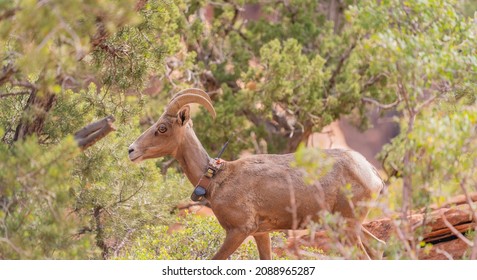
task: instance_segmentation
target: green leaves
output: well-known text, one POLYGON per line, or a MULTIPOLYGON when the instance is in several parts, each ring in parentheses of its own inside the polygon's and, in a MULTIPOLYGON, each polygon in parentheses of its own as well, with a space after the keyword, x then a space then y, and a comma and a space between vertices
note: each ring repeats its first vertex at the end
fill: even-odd
POLYGON ((473 40, 474 34, 470 20, 462 17, 448 1, 431 1, 427 2, 409 1, 402 3, 398 1, 389 1, 379 3, 371 2, 352 8, 355 23, 364 27, 368 26, 371 13, 379 25, 374 26, 370 38, 364 41, 359 52, 361 59, 369 61, 369 75, 384 74, 388 78, 385 87, 396 90, 396 86, 400 85, 408 90, 411 95, 409 99, 414 102, 421 98, 426 90, 433 91, 436 83, 447 82, 456 87, 470 76, 475 77, 472 72, 462 75, 462 69, 475 69, 475 65, 469 64, 465 41, 473 40))
POLYGON ((475 106, 464 106, 458 103, 455 111, 448 111, 439 106, 433 109, 424 111, 416 121, 415 126, 411 133, 405 138, 401 135, 394 139, 391 144, 387 145, 381 153, 382 157, 386 155, 385 167, 397 169, 399 176, 412 176, 412 180, 415 186, 414 196, 415 207, 422 207, 431 203, 443 203, 443 198, 458 195, 461 191, 460 184, 471 185, 475 182, 475 166, 477 138, 475 128, 476 123, 475 112, 475 106), (412 171, 408 171, 409 166, 403 166, 403 155, 405 150, 412 150, 414 155, 411 160, 412 171))
MULTIPOLYGON (((225 236, 225 232, 214 217, 202 217, 191 214, 187 214, 185 217, 177 218, 175 223, 169 225, 155 226, 147 226, 143 232, 134 239, 131 243, 117 258, 122 259, 147 260, 198 260, 211 259, 219 249, 225 236)), ((258 252, 254 241, 250 240, 240 246, 237 250, 231 257, 231 259, 242 260, 258 259, 258 252)), ((282 248, 286 246, 286 241, 283 232, 271 233, 272 246, 282 248)), ((274 255, 274 260, 278 257, 274 255)))
MULTIPOLYGON (((9 149, 4 145, 0 145, 1 156, 0 161, 0 167, 2 171, 0 175, 0 195, 2 199, 0 211, 2 220, 0 227, 0 235, 7 241, 0 243, 0 257, 8 259, 18 259, 56 258, 62 256, 64 248, 82 246, 79 244, 75 244, 70 238, 77 220, 74 216, 72 219, 66 206, 69 202, 70 178, 73 165, 72 158, 80 152, 72 137, 67 137, 53 149, 46 149, 38 144, 36 138, 31 138, 23 142, 18 142, 9 149)), ((85 255, 68 255, 69 258, 83 258, 85 255)), ((90 248, 82 248, 86 253, 90 248)))

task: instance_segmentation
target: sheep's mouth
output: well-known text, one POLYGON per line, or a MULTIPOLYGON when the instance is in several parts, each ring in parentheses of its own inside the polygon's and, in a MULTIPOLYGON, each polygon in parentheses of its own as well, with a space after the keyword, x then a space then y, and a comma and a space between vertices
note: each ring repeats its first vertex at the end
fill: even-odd
POLYGON ((134 162, 137 163, 135 162, 140 162, 142 159, 142 155, 138 155, 140 156, 137 156, 133 158, 130 157, 130 161, 134 162))

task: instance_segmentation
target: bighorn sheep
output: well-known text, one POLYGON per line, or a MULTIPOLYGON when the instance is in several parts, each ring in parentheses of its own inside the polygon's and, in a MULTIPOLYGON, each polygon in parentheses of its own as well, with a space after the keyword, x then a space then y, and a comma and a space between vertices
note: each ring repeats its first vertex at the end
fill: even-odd
MULTIPOLYGON (((355 242, 366 253, 361 237, 373 238, 382 242, 360 226, 369 211, 365 202, 376 197, 383 187, 383 182, 371 164, 359 153, 347 150, 332 149, 323 151, 325 156, 333 159, 334 163, 328 172, 319 179, 319 188, 305 184, 303 177, 303 171, 290 165, 295 159, 293 154, 276 155, 268 154, 255 155, 233 161, 226 161, 220 170, 210 181, 206 189, 206 197, 219 222, 226 232, 225 242, 212 259, 227 259, 250 234, 254 237, 258 248, 260 259, 271 259, 271 248, 269 231, 293 229, 294 222, 303 228, 310 219, 318 220, 317 213, 322 210, 339 213, 345 218, 350 220, 355 230, 355 242), (293 220, 291 212, 291 190, 295 197, 296 205, 293 220), (316 196, 322 196, 324 203, 317 203, 316 196), (350 186, 351 195, 344 192, 345 186, 350 186)), ((208 94, 198 89, 186 89, 176 94, 171 100, 159 120, 142 134, 129 148, 129 159, 134 162, 170 155, 176 158, 192 185, 197 186, 209 166, 210 157, 196 136, 190 121, 190 107, 186 104, 195 103, 202 104, 215 119, 216 113, 208 94)))

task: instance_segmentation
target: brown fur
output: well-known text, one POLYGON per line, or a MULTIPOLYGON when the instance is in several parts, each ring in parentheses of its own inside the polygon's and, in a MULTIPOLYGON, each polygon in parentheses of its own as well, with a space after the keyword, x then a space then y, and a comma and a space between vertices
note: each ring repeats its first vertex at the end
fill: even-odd
MULTIPOLYGON (((310 220, 318 220, 318 212, 323 211, 338 212, 350 222, 351 232, 358 246, 368 255, 361 240, 362 236, 379 240, 366 231, 362 231, 361 225, 368 212, 368 208, 365 202, 378 195, 384 185, 371 165, 361 156, 355 152, 337 149, 323 150, 326 157, 333 159, 333 165, 330 171, 313 184, 305 184, 302 170, 290 166, 295 159, 293 154, 279 155, 256 155, 225 163, 224 167, 213 179, 206 196, 219 222, 226 232, 226 239, 213 259, 227 259, 250 234, 255 238, 261 259, 271 259, 269 231, 304 228, 310 220), (347 197, 343 188, 350 185, 351 201, 347 197)), ((209 157, 194 133, 190 120, 190 108, 186 105, 179 110, 176 117, 165 114, 150 128, 143 133, 129 148, 130 159, 137 162, 144 159, 172 155, 178 160, 184 172, 192 184, 196 185, 206 170, 209 157), (156 132, 161 124, 166 125, 167 131, 163 133, 156 132)))

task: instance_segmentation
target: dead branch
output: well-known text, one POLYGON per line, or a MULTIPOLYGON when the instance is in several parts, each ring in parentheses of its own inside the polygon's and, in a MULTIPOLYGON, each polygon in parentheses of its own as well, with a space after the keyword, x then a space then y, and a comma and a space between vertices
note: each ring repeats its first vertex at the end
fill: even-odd
POLYGON ((128 241, 129 237, 137 230, 130 228, 132 229, 128 229, 124 237, 117 247, 115 248, 114 253, 114 257, 116 257, 118 256, 121 249, 125 246, 128 241))
POLYGON ((160 169, 161 169, 161 173, 162 175, 166 175, 167 174, 167 170, 174 164, 175 160, 176 159, 172 158, 168 160, 164 162, 163 162, 160 169))
POLYGON ((337 77, 341 72, 343 66, 351 54, 351 53, 355 48, 357 46, 357 42, 353 42, 350 47, 344 51, 344 52, 341 56, 335 69, 332 73, 331 77, 328 82, 328 88, 327 86, 328 91, 331 91, 334 87, 336 83, 336 79, 337 77))
POLYGON ((74 138, 77 142, 79 147, 83 150, 91 146, 111 132, 117 129, 112 125, 115 120, 114 116, 109 116, 88 125, 83 128, 74 134, 74 138))

